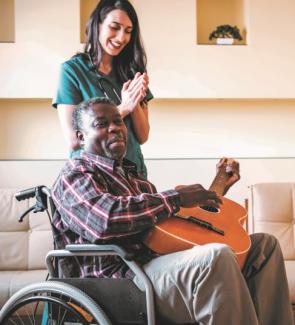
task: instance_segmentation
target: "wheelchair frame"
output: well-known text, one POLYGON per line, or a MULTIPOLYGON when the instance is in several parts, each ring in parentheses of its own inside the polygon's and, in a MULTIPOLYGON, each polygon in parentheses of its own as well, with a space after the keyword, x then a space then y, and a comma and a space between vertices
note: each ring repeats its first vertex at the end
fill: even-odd
MULTIPOLYGON (((65 249, 59 250, 55 249, 48 252, 45 260, 50 279, 54 279, 56 276, 54 262, 57 258, 64 257, 87 256, 101 256, 105 255, 120 256, 123 260, 142 282, 145 289, 146 311, 148 325, 155 325, 156 323, 154 295, 153 286, 150 280, 141 268, 123 248, 116 245, 75 244, 65 246, 65 249)), ((96 320, 99 320, 99 324, 111 325, 107 315, 97 303, 85 293, 72 285, 62 282, 61 278, 61 282, 55 282, 51 281, 38 283, 24 287, 13 295, 5 304, 0 311, 0 325, 10 311, 18 304, 22 303, 29 294, 33 296, 39 292, 52 292, 67 296, 76 296, 81 305, 87 306, 88 311, 94 316, 96 320)), ((48 215, 51 226, 52 224, 52 218, 55 208, 51 195, 50 189, 45 186, 38 186, 33 188, 21 191, 14 195, 18 201, 36 197, 36 204, 23 213, 18 219, 21 223, 23 219, 31 210, 35 213, 39 212, 46 211, 48 215), (50 207, 49 213, 48 202, 50 207)))

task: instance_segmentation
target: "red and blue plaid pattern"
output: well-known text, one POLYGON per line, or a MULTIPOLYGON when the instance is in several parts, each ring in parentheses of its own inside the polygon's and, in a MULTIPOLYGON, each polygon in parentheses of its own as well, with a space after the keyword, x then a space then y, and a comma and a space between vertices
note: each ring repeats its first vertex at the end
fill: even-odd
MULTIPOLYGON (((53 219, 54 236, 58 248, 64 248, 66 244, 107 243, 112 243, 121 245, 128 251, 136 253, 138 263, 146 263, 155 255, 142 244, 142 239, 146 232, 157 222, 169 217, 179 210, 179 196, 175 189, 157 193, 154 184, 137 176, 135 165, 125 159, 122 166, 112 159, 83 152, 82 157, 67 162, 52 188, 52 196, 57 209, 53 219)), ((60 263, 64 275, 74 277, 134 277, 132 273, 127 266, 119 257, 107 256, 103 257, 64 258, 60 263)))

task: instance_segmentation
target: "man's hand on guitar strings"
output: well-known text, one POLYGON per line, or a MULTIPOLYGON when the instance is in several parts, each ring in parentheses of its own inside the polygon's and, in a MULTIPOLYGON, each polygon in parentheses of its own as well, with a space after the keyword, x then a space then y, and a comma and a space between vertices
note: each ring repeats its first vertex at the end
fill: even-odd
POLYGON ((217 165, 217 171, 223 168, 224 168, 225 172, 228 176, 227 181, 226 179, 225 189, 223 195, 225 195, 231 186, 235 184, 240 179, 239 162, 231 158, 227 158, 225 157, 221 159, 217 165))
POLYGON ((206 206, 210 206, 218 209, 220 205, 222 202, 221 198, 213 191, 209 191, 205 189, 202 185, 198 184, 192 184, 194 185, 182 186, 178 186, 174 189, 179 193, 180 197, 180 205, 183 207, 206 206))

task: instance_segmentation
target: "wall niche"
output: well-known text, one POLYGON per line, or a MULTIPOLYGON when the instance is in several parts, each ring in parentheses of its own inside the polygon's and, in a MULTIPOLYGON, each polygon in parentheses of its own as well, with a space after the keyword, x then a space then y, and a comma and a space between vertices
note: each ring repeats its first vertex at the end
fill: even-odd
POLYGON ((99 1, 97 0, 80 0, 80 41, 81 43, 85 43, 86 41, 86 33, 85 35, 86 29, 86 24, 90 15, 96 6, 99 1))
POLYGON ((245 0, 196 0, 196 14, 197 44, 211 45, 216 44, 216 40, 209 40, 209 36, 211 32, 215 30, 217 26, 226 25, 237 26, 243 39, 242 41, 235 40, 233 45, 246 45, 246 22, 245 24, 246 9, 245 0))
POLYGON ((11 43, 15 42, 15 9, 14 0, 0 0, 0 43, 11 43))

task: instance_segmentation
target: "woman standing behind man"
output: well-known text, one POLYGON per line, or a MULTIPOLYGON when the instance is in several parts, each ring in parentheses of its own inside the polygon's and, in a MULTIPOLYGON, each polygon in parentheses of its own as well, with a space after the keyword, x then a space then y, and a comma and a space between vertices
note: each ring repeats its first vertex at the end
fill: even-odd
POLYGON ((80 155, 80 148, 72 127, 72 112, 79 103, 93 97, 107 97, 117 104, 128 130, 128 140, 126 158, 137 164, 137 173, 146 178, 147 174, 140 145, 147 141, 149 133, 148 111, 147 102, 153 97, 148 88, 148 76, 146 72, 146 55, 141 41, 138 18, 135 10, 128 0, 100 0, 90 17, 86 28, 87 39, 83 53, 79 53, 69 60, 62 64, 58 90, 52 106, 57 107, 59 117, 64 135, 71 150, 71 158, 80 155))

